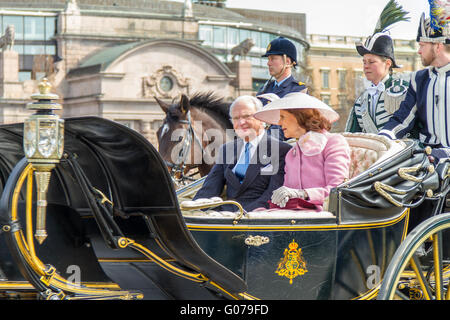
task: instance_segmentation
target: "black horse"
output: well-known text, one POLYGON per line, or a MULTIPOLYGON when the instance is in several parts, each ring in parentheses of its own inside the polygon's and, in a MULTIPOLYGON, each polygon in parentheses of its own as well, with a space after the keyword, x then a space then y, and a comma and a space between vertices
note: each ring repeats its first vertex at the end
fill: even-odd
POLYGON ((210 93, 198 93, 189 98, 185 95, 182 95, 179 101, 170 105, 163 102, 155 97, 159 105, 166 114, 163 125, 158 129, 157 134, 160 154, 167 164, 172 176, 178 181, 192 180, 191 175, 187 174, 196 167, 201 177, 207 175, 211 169, 214 163, 218 147, 234 137, 233 127, 229 115, 229 103, 209 92, 210 93))

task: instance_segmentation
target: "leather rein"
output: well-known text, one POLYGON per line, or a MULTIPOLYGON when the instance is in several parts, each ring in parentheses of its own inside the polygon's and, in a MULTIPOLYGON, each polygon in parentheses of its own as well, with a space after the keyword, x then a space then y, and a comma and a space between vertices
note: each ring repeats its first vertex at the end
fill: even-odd
POLYGON ((185 175, 186 163, 187 158, 191 151, 192 143, 193 139, 198 144, 201 150, 203 156, 204 149, 202 144, 196 133, 192 124, 190 111, 187 111, 187 120, 180 120, 177 122, 188 125, 182 140, 182 147, 175 162, 172 162, 165 160, 167 166, 171 169, 172 177, 177 183, 187 180, 193 181, 197 180, 188 175, 185 175))

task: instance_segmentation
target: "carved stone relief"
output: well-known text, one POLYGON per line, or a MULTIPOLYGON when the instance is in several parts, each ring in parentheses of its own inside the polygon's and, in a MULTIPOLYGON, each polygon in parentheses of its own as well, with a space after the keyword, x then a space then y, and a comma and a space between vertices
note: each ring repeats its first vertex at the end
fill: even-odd
POLYGON ((169 99, 173 99, 183 93, 189 96, 190 79, 185 77, 171 66, 166 65, 159 69, 152 75, 147 76, 142 78, 143 90, 143 98, 150 98, 154 96, 158 98, 169 99))

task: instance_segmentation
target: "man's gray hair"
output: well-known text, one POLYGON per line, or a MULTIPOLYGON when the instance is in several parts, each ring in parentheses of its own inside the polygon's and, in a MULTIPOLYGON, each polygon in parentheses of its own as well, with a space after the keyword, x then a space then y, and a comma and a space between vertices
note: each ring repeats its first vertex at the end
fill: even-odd
POLYGON ((242 95, 244 96, 240 96, 234 100, 230 107, 229 111, 230 119, 232 116, 232 110, 234 106, 238 103, 243 103, 249 106, 253 106, 256 112, 260 111, 263 107, 263 105, 261 101, 257 98, 253 96, 247 95, 242 95))

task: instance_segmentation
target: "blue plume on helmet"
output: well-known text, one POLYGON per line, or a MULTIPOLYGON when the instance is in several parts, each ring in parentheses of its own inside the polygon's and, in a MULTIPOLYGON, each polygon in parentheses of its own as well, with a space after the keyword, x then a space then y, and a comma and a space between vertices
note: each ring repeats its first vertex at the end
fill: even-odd
POLYGON ((425 19, 425 15, 423 12, 420 19, 417 37, 417 42, 430 42, 439 43, 450 44, 450 13, 448 9, 447 11, 447 6, 444 2, 436 0, 429 0, 430 10, 430 17, 425 19))

